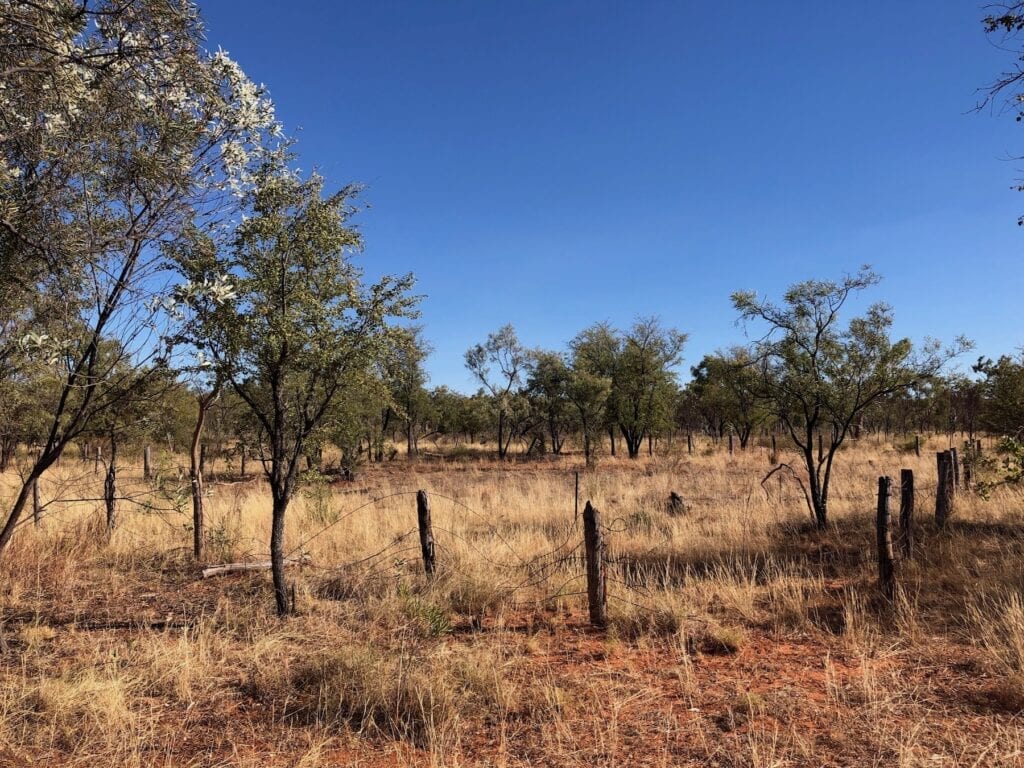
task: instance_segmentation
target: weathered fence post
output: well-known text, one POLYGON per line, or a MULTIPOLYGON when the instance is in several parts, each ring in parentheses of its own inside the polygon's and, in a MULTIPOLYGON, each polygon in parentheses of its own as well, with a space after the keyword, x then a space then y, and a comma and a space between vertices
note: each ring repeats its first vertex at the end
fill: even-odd
POLYGON ((94 457, 94 474, 99 472, 100 465, 102 458, 102 448, 97 444, 94 457))
POLYGON ((891 480, 888 476, 880 476, 878 480, 878 490, 876 526, 880 589, 887 599, 892 600, 895 594, 896 581, 891 532, 891 520, 889 503, 891 480))
POLYGON ((950 514, 953 496, 952 459, 949 451, 936 453, 937 460, 938 480, 936 494, 935 517, 936 523, 939 528, 944 528, 950 514))
POLYGON ((151 469, 151 446, 147 444, 144 446, 143 455, 143 479, 147 480, 151 479, 152 472, 151 469))
POLYGON ((921 454, 920 435, 915 434, 915 455, 920 458, 921 454))
POLYGON ((417 501, 417 510, 419 533, 423 561, 426 574, 432 576, 435 570, 435 549, 428 495, 425 490, 419 490, 416 497, 417 501))
POLYGON ((960 470, 961 468, 958 450, 955 447, 950 449, 953 485, 954 491, 958 490, 960 486, 960 470))
POLYGON ((599 512, 588 499, 583 512, 587 585, 590 622, 594 627, 607 627, 607 600, 604 567, 604 555, 605 547, 601 530, 599 512))
POLYGON ((729 455, 733 455, 733 435, 730 430, 728 437, 728 451, 729 455))
POLYGON ((777 462, 777 448, 776 437, 773 433, 771 436, 771 443, 770 464, 775 465, 777 462))
POLYGON ((906 560, 912 558, 913 552, 913 525, 914 503, 914 475, 912 469, 901 469, 901 496, 899 517, 901 553, 906 560))
POLYGON ((41 520, 42 506, 41 504, 38 478, 34 478, 32 487, 33 509, 33 522, 35 527, 39 527, 41 520))
POLYGON ((692 455, 693 451, 693 447, 692 434, 689 432, 687 432, 687 447, 688 455, 692 455))

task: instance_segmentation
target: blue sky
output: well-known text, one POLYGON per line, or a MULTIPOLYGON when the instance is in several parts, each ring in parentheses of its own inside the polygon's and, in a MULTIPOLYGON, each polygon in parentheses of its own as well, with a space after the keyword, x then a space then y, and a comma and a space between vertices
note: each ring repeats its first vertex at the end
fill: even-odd
POLYGON ((971 112, 981 87, 1012 64, 1012 54, 995 48, 982 32, 983 6, 972 2, 610 2, 563 0, 500 2, 281 2, 211 0, 202 4, 210 46, 227 49, 253 79, 267 84, 286 128, 298 137, 302 168, 318 168, 332 183, 362 182, 369 209, 358 218, 368 246, 359 259, 369 276, 409 271, 417 274, 426 334, 436 350, 428 363, 433 383, 474 390, 462 360, 466 349, 510 321, 526 345, 559 348, 582 328, 600 319, 625 327, 638 315, 653 315, 689 334, 684 370, 706 353, 745 340, 728 298, 733 290, 753 289, 776 296, 797 279, 834 277, 868 262, 886 278, 868 297, 893 304, 898 334, 948 340, 961 333, 976 341, 978 355, 1014 352, 1024 341, 1018 320, 1024 273, 1020 267, 1024 194, 1011 192, 1024 150, 1024 129, 1008 114, 971 112))

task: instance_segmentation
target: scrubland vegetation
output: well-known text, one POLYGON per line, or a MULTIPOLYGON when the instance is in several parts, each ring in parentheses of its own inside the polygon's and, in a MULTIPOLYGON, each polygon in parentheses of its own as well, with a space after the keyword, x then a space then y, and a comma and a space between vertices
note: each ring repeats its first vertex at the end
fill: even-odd
MULTIPOLYGON (((1006 766, 1024 764, 1020 714, 1024 709, 1024 489, 1024 359, 1011 354, 964 363, 971 342, 894 338, 891 306, 857 303, 882 281, 868 266, 830 278, 800 278, 777 299, 739 286, 730 299, 748 343, 692 354, 684 330, 642 313, 622 327, 596 321, 555 349, 531 348, 511 324, 478 335, 464 356, 475 394, 429 385, 429 332, 411 274, 363 280, 360 189, 304 172, 268 97, 223 50, 210 50, 199 11, 186 1, 0 2, 0 765, 245 766, 387 765, 1006 766), (875 509, 878 480, 909 467, 918 479, 913 548, 898 547, 895 583, 878 584, 888 515, 875 509), (935 453, 963 446, 949 520, 931 513, 939 497, 935 453), (584 552, 584 526, 605 540, 584 552)), ((1024 28, 1024 9, 1016 3, 984 23, 1010 40, 1024 28)), ((1010 94, 1022 77, 1010 74, 990 87, 989 98, 1010 94)))
MULTIPOLYGON (((871 522, 875 476, 907 465, 931 479, 933 462, 873 438, 845 450, 835 484, 832 528, 818 532, 795 485, 759 484, 768 464, 767 447, 753 444, 731 456, 701 440, 693 457, 677 452, 637 462, 605 460, 580 475, 580 492, 603 510, 609 538, 611 626, 604 632, 588 627, 574 500, 576 461, 499 464, 487 457, 375 467, 353 483, 306 487, 295 507, 289 542, 309 563, 292 569, 297 614, 283 623, 267 610, 273 588, 263 572, 201 580, 191 559, 187 514, 133 512, 108 537, 101 509, 83 503, 19 534, 4 560, 1 738, 7 764, 221 765, 458 764, 851 765, 1016 765, 1020 762, 1024 621, 1022 605, 1020 491, 1003 487, 986 500, 964 492, 946 531, 928 523, 929 482, 919 489, 922 518, 914 560, 901 564, 899 597, 891 605, 878 594, 871 522), (439 573, 428 581, 419 556, 413 491, 422 488, 431 494, 439 573), (672 490, 686 499, 686 513, 670 516, 665 505, 672 490)), ((210 556, 218 562, 260 557, 269 533, 269 496, 260 482, 213 484, 208 506, 210 556)), ((55 477, 82 473, 83 465, 69 457, 55 477)), ((140 467, 131 466, 126 483, 141 486, 140 467)))

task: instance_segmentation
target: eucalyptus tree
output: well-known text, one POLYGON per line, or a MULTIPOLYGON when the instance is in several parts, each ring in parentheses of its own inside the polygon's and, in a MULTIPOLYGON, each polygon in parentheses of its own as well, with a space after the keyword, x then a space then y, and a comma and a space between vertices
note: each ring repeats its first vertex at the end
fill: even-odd
POLYGON ((158 0, 0 3, 0 286, 0 327, 5 331, 6 353, 41 367, 56 395, 50 402, 45 437, 0 530, 0 552, 8 545, 36 480, 93 419, 118 406, 117 393, 133 390, 133 378, 150 376, 162 351, 150 298, 166 278, 163 249, 193 232, 215 232, 234 209, 232 192, 245 192, 250 156, 278 131, 270 102, 226 54, 205 52, 201 19, 192 3, 158 0), (107 342, 120 352, 113 358, 102 351, 107 342))
POLYGON ((626 445, 629 458, 636 459, 645 438, 653 436, 655 432, 671 423, 674 400, 678 390, 674 369, 681 361, 686 335, 674 329, 662 327, 656 318, 640 318, 622 337, 621 349, 612 379, 611 400, 617 423, 626 445))
POLYGON ((429 378, 423 363, 432 350, 430 344, 424 339, 422 326, 412 326, 406 330, 404 341, 396 346, 395 354, 390 361, 388 383, 392 398, 399 413, 406 439, 407 457, 412 459, 418 451, 418 441, 420 428, 429 415, 431 403, 425 386, 429 378))
POLYGON ((987 358, 981 358, 974 366, 974 371, 983 376, 978 386, 984 398, 981 413, 981 423, 987 431, 995 434, 1020 440, 1024 435, 1024 353, 1014 357, 1003 355, 994 361, 987 358))
POLYGON ((526 387, 531 404, 539 419, 541 437, 550 443, 551 452, 557 456, 561 453, 565 439, 572 427, 573 410, 568 394, 571 376, 570 368, 561 354, 542 350, 536 350, 531 353, 532 361, 526 387))
POLYGON ((707 355, 691 370, 693 378, 689 386, 707 422, 714 427, 720 438, 728 427, 737 434, 741 448, 745 449, 754 429, 764 418, 763 408, 757 396, 758 372, 748 350, 738 346, 728 351, 707 355))
POLYGON ((859 416, 879 400, 908 391, 924 379, 934 376, 948 359, 970 345, 962 338, 946 351, 931 341, 916 353, 909 339, 890 339, 893 317, 890 307, 878 302, 843 326, 839 316, 850 297, 878 284, 881 278, 865 266, 861 270, 838 281, 808 280, 794 284, 785 292, 781 306, 752 292, 735 292, 731 298, 744 323, 760 323, 765 332, 751 349, 759 374, 759 397, 789 434, 801 454, 808 480, 808 503, 818 527, 827 526, 830 483, 835 456, 859 416), (822 441, 822 449, 815 455, 815 437, 822 441))
POLYGON ((465 354, 465 366, 491 396, 497 416, 498 457, 504 459, 507 455, 509 445, 514 436, 507 428, 512 399, 523 385, 523 378, 529 366, 529 353, 520 342, 512 325, 508 324, 488 336, 486 341, 471 348, 465 354))
POLYGON ((299 479, 300 462, 311 438, 349 387, 360 382, 406 335, 390 321, 414 315, 415 298, 410 295, 412 276, 386 277, 367 287, 351 256, 361 245, 361 237, 350 225, 356 188, 350 186, 325 195, 324 180, 316 174, 304 179, 274 159, 256 171, 253 189, 247 200, 247 218, 238 225, 232 247, 222 250, 199 249, 192 257, 182 256, 181 267, 188 280, 181 293, 193 302, 205 302, 192 341, 245 403, 261 426, 263 467, 272 495, 271 555, 275 600, 279 615, 290 612, 284 569, 285 518, 299 479), (202 286, 224 285, 217 293, 202 286))
POLYGON ((614 380, 622 349, 622 337, 607 323, 599 322, 581 331, 569 344, 573 372, 576 379, 576 396, 577 410, 582 405, 586 408, 590 417, 591 438, 595 435, 594 430, 603 426, 609 436, 611 455, 616 453, 616 428, 615 413, 611 397, 611 385, 614 380), (603 391, 605 395, 604 403, 588 400, 588 395, 598 399, 603 391))

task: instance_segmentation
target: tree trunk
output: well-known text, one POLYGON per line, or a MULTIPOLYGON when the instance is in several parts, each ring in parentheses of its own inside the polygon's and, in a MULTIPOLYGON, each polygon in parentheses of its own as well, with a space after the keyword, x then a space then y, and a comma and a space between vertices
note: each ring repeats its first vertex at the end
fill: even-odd
POLYGON ((503 460, 506 456, 507 451, 504 439, 506 423, 506 412, 503 408, 499 410, 498 433, 498 457, 503 460))
POLYGON ((271 542, 271 566, 277 612, 279 616, 287 616, 291 611, 285 574, 284 539, 284 531, 285 515, 289 501, 288 493, 275 490, 273 496, 271 542))
POLYGON ((616 447, 615 434, 614 427, 609 427, 610 447, 610 452, 612 457, 616 457, 616 447))
MULTIPOLYGON (((207 413, 219 393, 220 387, 218 382, 210 392, 197 397, 197 417, 190 444, 190 476, 193 510, 193 554, 196 562, 202 562, 205 557, 204 463, 205 457, 204 447, 201 442, 207 413)), ((242 471, 243 477, 245 472, 243 452, 242 471)))
POLYGON ((117 443, 113 436, 111 436, 111 450, 104 483, 104 498, 106 513, 106 526, 108 535, 112 533, 115 528, 117 523, 116 512, 116 475, 117 443))
POLYGON ((805 463, 808 470, 810 492, 812 507, 817 527, 822 530, 827 527, 827 489, 822 487, 815 463, 811 441, 809 441, 805 452, 805 463))

